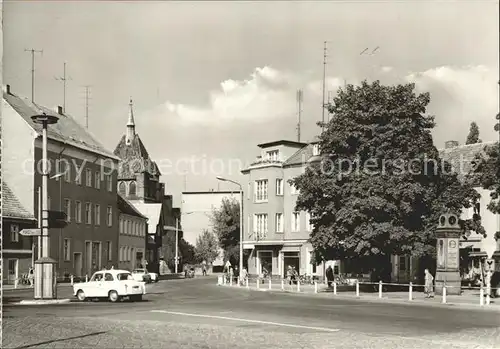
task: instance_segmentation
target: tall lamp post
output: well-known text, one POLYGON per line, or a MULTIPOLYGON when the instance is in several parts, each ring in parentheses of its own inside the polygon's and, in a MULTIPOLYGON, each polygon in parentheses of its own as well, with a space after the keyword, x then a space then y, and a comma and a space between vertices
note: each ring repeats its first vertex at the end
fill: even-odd
POLYGON ((233 183, 239 187, 240 197, 240 232, 239 265, 239 271, 241 275, 241 273, 243 269, 243 192, 242 185, 239 183, 235 181, 225 178, 217 176, 217 180, 222 181, 233 183))
POLYGON ((47 188, 48 180, 47 140, 47 130, 49 124, 56 124, 59 118, 57 116, 44 114, 35 115, 30 118, 35 122, 42 125, 42 183, 42 214, 41 218, 40 253, 41 257, 35 263, 35 280, 34 299, 52 299, 56 298, 56 293, 54 267, 56 261, 50 258, 50 248, 48 232, 48 192, 47 188))

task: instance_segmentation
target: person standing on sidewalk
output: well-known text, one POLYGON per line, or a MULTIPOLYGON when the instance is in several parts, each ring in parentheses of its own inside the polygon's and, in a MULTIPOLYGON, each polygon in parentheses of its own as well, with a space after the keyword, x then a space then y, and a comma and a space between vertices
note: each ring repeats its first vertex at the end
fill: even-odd
POLYGON ((424 272, 425 274, 425 287, 424 292, 426 296, 426 298, 433 298, 434 296, 433 284, 434 278, 427 268, 424 272))
POLYGON ((32 266, 30 266, 28 273, 28 280, 30 284, 30 287, 34 287, 34 270, 32 266))
POLYGON ((333 280, 334 280, 334 274, 333 269, 331 265, 330 264, 326 270, 326 275, 328 288, 331 288, 333 280))

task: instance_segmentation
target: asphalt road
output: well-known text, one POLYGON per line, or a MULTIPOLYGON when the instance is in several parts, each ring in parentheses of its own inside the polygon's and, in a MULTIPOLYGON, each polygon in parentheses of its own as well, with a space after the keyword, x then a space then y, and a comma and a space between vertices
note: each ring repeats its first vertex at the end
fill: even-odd
POLYGON ((113 304, 106 302, 89 302, 47 306, 4 305, 3 334, 3 348, 229 348, 398 348, 500 348, 500 312, 491 312, 406 304, 387 304, 321 297, 310 295, 279 294, 216 286, 213 278, 164 281, 150 287, 144 301, 136 303, 124 302, 113 304))

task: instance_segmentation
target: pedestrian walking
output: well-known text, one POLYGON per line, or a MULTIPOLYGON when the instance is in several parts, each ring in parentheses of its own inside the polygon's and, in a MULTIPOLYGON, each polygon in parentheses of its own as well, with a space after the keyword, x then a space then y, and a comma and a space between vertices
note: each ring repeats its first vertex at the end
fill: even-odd
POLYGON ((291 286, 292 284, 293 270, 291 265, 290 264, 287 268, 286 277, 287 279, 287 283, 291 286))
POLYGON ((34 270, 32 266, 30 266, 28 273, 28 280, 30 284, 30 287, 34 287, 34 270))
POLYGON ((205 276, 207 275, 207 269, 206 262, 205 259, 202 263, 202 275, 205 276))
POLYGON ((333 269, 331 265, 330 264, 326 270, 326 275, 328 288, 331 288, 332 283, 334 279, 334 274, 333 269))
POLYGON ((434 278, 427 268, 424 270, 425 278, 425 285, 424 292, 426 296, 426 298, 433 298, 434 296, 434 286, 433 284, 434 278))
POLYGON ((245 285, 248 278, 248 272, 246 268, 244 266, 241 273, 240 282, 243 285, 245 285))

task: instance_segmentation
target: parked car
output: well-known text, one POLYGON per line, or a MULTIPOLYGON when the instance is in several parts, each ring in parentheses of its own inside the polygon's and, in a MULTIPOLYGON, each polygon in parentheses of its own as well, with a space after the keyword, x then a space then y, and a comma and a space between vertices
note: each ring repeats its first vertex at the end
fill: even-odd
POLYGON ((140 301, 146 292, 146 287, 144 282, 135 280, 129 271, 113 269, 95 272, 89 282, 75 283, 73 286, 73 291, 74 295, 78 300, 83 301, 87 299, 100 298, 106 298, 113 302, 118 302, 122 297, 127 297, 132 301, 140 301))
POLYGON ((134 279, 138 281, 142 281, 146 283, 150 283, 152 282, 152 278, 151 274, 146 270, 148 269, 136 269, 132 271, 132 275, 134 279))

